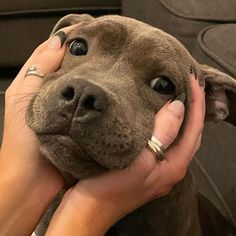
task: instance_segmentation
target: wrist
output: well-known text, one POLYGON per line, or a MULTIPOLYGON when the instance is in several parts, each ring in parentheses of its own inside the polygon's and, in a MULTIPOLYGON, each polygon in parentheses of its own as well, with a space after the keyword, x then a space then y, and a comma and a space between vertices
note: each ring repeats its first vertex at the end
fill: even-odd
POLYGON ((47 166, 43 169, 41 165, 36 165, 27 163, 23 163, 23 158, 16 157, 16 158, 4 155, 0 157, 0 192, 5 194, 0 196, 0 207, 1 211, 0 218, 0 225, 5 225, 4 229, 0 229, 0 234, 9 235, 30 235, 37 225, 40 219, 50 203, 54 198, 63 185, 63 181, 59 174, 55 172, 55 167, 47 166), (11 225, 17 226, 12 229, 11 225))
POLYGON ((72 236, 76 235, 93 236, 103 236, 114 223, 116 222, 112 208, 115 209, 115 207, 112 207, 96 198, 92 198, 84 193, 85 192, 73 188, 64 196, 63 200, 57 210, 52 219, 47 232, 46 236, 61 235, 68 235, 72 236))

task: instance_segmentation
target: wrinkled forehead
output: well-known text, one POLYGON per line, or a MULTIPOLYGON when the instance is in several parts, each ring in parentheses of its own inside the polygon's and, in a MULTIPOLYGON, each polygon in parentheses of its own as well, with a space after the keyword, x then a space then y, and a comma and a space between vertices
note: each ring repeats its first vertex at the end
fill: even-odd
POLYGON ((125 40, 129 34, 129 30, 120 22, 104 17, 105 18, 98 17, 100 18, 94 18, 93 20, 89 21, 84 21, 80 23, 66 35, 70 38, 81 36, 85 36, 87 38, 91 39, 95 37, 101 39, 106 39, 106 41, 111 41, 115 40, 117 44, 118 42, 119 44, 119 40, 122 36, 125 40))
POLYGON ((87 39, 91 43, 95 42, 97 52, 101 52, 104 54, 119 58, 125 58, 125 61, 133 65, 135 69, 144 68, 150 72, 154 67, 156 71, 165 71, 169 70, 179 76, 181 76, 181 72, 184 72, 190 63, 190 57, 184 47, 174 38, 168 34, 158 29, 139 21, 125 17, 115 16, 106 16, 102 17, 96 18, 90 21, 81 23, 68 34, 69 41, 79 37, 87 39))
POLYGON ((132 43, 139 44, 138 46, 145 45, 149 45, 150 48, 154 48, 156 46, 163 44, 164 40, 170 36, 161 31, 151 26, 136 20, 124 17, 114 16, 103 16, 105 17, 94 18, 93 20, 81 22, 78 26, 68 33, 68 37, 73 38, 73 37, 84 36, 90 39, 95 37, 100 40, 101 44, 103 39, 106 43, 115 44, 120 47, 126 44, 126 46, 131 46, 132 43))

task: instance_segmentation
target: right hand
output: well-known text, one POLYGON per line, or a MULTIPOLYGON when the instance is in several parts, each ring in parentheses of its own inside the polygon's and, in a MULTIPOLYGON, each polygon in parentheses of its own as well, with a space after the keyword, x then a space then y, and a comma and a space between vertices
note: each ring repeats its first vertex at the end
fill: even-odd
MULTIPOLYGON (((93 235, 102 235, 116 222, 127 214, 151 200, 169 193, 174 185, 184 177, 188 166, 192 158, 198 149, 200 145, 205 113, 205 98, 203 88, 200 87, 198 81, 191 74, 192 102, 190 112, 185 129, 184 135, 176 145, 172 145, 167 151, 164 161, 157 162, 153 154, 147 148, 142 152, 133 164, 124 170, 110 171, 100 176, 80 181, 73 188, 68 191, 53 218, 48 229, 47 235, 82 235, 86 236, 93 235)), ((182 123, 184 115, 184 104, 179 101, 175 101, 163 107, 156 115, 153 135, 156 137, 167 147, 174 141, 178 133, 182 123)))

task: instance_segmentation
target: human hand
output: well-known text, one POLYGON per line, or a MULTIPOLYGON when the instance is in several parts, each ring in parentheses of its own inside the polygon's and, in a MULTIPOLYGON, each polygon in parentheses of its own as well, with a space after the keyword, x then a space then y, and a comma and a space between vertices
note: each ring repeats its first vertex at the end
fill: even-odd
MULTIPOLYGON (((205 113, 205 101, 203 88, 200 87, 198 81, 191 74, 192 102, 189 117, 185 128, 185 132, 178 143, 172 146, 167 150, 164 161, 157 162, 152 153, 147 149, 144 150, 132 165, 123 170, 115 171, 111 171, 103 175, 78 182, 77 185, 68 191, 53 218, 47 231, 47 235, 60 235, 64 234, 69 235, 102 235, 116 222, 121 218, 130 212, 151 200, 169 193, 174 185, 184 177, 189 163, 198 149, 200 145, 205 113), (90 227, 92 221, 93 226, 90 227)), ((175 140, 183 120, 184 114, 184 105, 179 101, 170 102, 160 110, 156 116, 153 135, 159 139, 166 148, 175 140)))
MULTIPOLYGON (((35 65, 40 72, 46 74, 56 71, 59 68, 65 53, 66 48, 63 44, 66 36, 62 33, 55 35, 39 46, 33 53, 22 68, 17 76, 7 90, 5 94, 5 105, 4 128, 3 139, 0 154, 0 192, 5 194, 0 195, 0 207, 1 211, 0 218, 0 224, 5 226, 0 228, 0 235, 29 235, 34 229, 42 215, 47 208, 49 204, 64 184, 64 180, 57 170, 47 160, 41 156, 37 139, 34 133, 27 125, 25 119, 26 112, 30 102, 33 97, 39 90, 44 79, 34 75, 25 76, 26 72, 30 66, 35 65), (26 211, 28 216, 22 217, 26 211)), ((69 31, 71 27, 67 27, 63 31, 69 31)))
POLYGON ((44 79, 34 75, 25 76, 26 72, 30 66, 35 65, 38 71, 46 75, 47 74, 55 71, 59 68, 65 53, 65 45, 63 45, 65 38, 65 33, 71 30, 73 26, 62 29, 59 34, 56 34, 38 47, 24 65, 5 93, 5 105, 4 128, 3 139, 1 149, 1 162, 0 169, 3 165, 3 161, 6 159, 7 163, 10 164, 12 159, 15 167, 19 160, 19 165, 23 165, 24 169, 28 169, 30 173, 35 174, 37 173, 38 167, 42 167, 41 170, 44 170, 51 166, 44 158, 42 158, 39 149, 38 141, 33 131, 27 126, 25 118, 28 106, 33 97, 39 90, 44 79))

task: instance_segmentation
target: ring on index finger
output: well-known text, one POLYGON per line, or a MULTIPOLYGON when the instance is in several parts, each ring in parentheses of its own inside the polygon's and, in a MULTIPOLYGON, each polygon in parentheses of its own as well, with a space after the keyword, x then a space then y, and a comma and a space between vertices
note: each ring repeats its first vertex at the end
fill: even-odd
POLYGON ((44 78, 45 76, 45 74, 39 71, 35 65, 31 65, 26 72, 25 77, 33 75, 34 76, 41 77, 39 78, 44 78))

